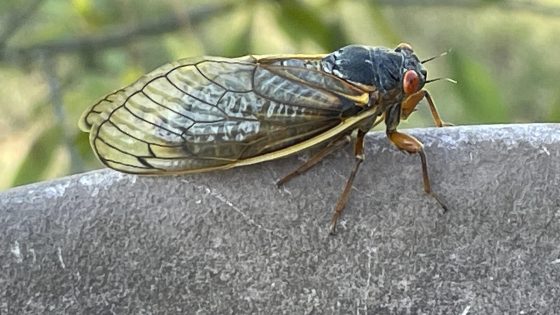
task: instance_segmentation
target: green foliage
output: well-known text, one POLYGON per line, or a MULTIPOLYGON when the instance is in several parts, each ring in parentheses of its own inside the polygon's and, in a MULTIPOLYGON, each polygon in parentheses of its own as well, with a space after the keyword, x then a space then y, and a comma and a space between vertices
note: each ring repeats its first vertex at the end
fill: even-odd
POLYGON ((346 40, 337 23, 329 24, 323 20, 318 11, 301 1, 295 0, 278 1, 280 6, 276 16, 278 24, 290 39, 297 43, 305 41, 315 42, 326 51, 331 51, 341 46, 346 40))
POLYGON ((51 163, 55 152, 61 142, 62 134, 60 126, 51 126, 43 131, 34 141, 26 157, 22 162, 12 182, 12 186, 16 186, 33 182, 43 178, 51 163))
POLYGON ((466 116, 463 121, 469 123, 494 123, 507 122, 508 118, 508 110, 504 102, 499 89, 489 71, 483 65, 468 57, 460 53, 452 53, 449 58, 453 77, 458 81, 459 87, 456 89, 464 102, 466 116))
MULTIPOLYGON (((72 144, 76 150, 80 157, 87 157, 87 158, 90 162, 93 160, 90 143, 89 142, 89 134, 82 132, 78 132, 75 136, 72 144)), ((89 163, 90 166, 93 163, 89 163)), ((90 167, 87 168, 90 169, 90 167)))
POLYGON ((557 90, 554 98, 554 102, 553 102, 551 107, 550 108, 549 115, 546 115, 550 118, 546 121, 555 122, 559 122, 560 120, 560 90, 557 90))
POLYGON ((254 17, 254 13, 248 7, 247 10, 248 14, 242 14, 243 20, 243 25, 240 30, 231 35, 229 40, 225 43, 223 49, 223 56, 239 56, 246 55, 252 53, 251 49, 250 44, 252 40, 252 35, 254 24, 253 25, 254 17))
POLYGON ((374 2, 368 8, 368 13, 370 14, 371 18, 375 23, 375 25, 379 34, 388 44, 390 43, 395 46, 399 44, 399 43, 403 41, 394 28, 389 20, 385 16, 381 7, 374 2))

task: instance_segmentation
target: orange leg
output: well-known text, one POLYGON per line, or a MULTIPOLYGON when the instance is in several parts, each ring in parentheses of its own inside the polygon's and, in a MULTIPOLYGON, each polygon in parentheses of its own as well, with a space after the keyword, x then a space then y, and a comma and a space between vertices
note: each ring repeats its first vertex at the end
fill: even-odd
POLYGON ((410 95, 402 102, 401 107, 401 115, 402 119, 407 119, 409 115, 413 112, 420 101, 424 98, 427 100, 434 122, 437 127, 452 126, 452 124, 447 123, 442 120, 438 112, 434 102, 431 96, 427 90, 422 90, 410 95))
POLYGON ((426 155, 425 154, 422 143, 415 138, 409 135, 396 131, 388 132, 388 136, 391 142, 399 149, 412 154, 416 153, 420 155, 422 168, 424 191, 435 199, 443 209, 445 213, 448 209, 446 205, 445 205, 437 195, 433 193, 428 172, 426 155))
POLYGON ((400 120, 400 116, 401 112, 400 105, 397 105, 387 111, 385 121, 387 128, 386 132, 389 139, 397 148, 410 154, 419 154, 421 159, 422 170, 424 189, 425 192, 431 196, 438 202, 445 212, 448 208, 440 199, 439 197, 432 192, 431 185, 428 172, 426 155, 423 149, 423 144, 418 140, 412 136, 397 131, 396 128, 400 120))
POLYGON ((415 111, 416 107, 423 98, 425 97, 424 90, 421 90, 413 94, 407 96, 404 100, 401 105, 401 118, 404 119, 408 119, 409 116, 415 111))

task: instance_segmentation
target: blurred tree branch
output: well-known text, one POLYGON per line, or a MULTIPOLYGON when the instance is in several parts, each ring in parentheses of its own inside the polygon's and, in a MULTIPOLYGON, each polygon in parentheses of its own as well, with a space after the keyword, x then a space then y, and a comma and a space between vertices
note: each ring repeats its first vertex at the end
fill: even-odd
MULTIPOLYGON (((120 46, 146 36, 154 36, 174 31, 186 25, 197 24, 211 17, 226 12, 235 5, 231 3, 204 6, 171 14, 154 21, 105 34, 98 36, 81 37, 43 42, 21 47, 9 47, 6 42, 25 22, 37 9, 44 0, 33 0, 28 7, 13 15, 0 32, 0 60, 14 61, 35 58, 45 53, 50 56, 67 53, 73 53, 83 51, 92 52, 120 46)), ((474 8, 492 5, 502 9, 533 12, 539 14, 556 16, 560 15, 560 7, 535 3, 534 1, 477 0, 463 0, 453 1, 431 0, 371 0, 377 4, 386 6, 445 7, 455 7, 474 8)))
POLYGON ((35 13, 40 6, 44 0, 33 0, 27 7, 9 16, 7 21, 0 30, 0 50, 5 47, 7 42, 13 34, 15 34, 20 27, 24 25, 27 20, 35 13))
POLYGON ((226 12, 234 6, 229 2, 228 4, 210 5, 200 7, 190 10, 175 13, 161 18, 157 20, 125 29, 113 31, 109 33, 98 36, 81 37, 43 42, 23 47, 16 47, 12 48, 0 46, 0 60, 8 60, 12 61, 26 59, 43 55, 53 56, 58 54, 71 53, 86 51, 91 52, 120 46, 146 36, 153 36, 174 31, 186 25, 192 25, 200 23, 212 17, 220 14, 226 12))
POLYGON ((70 158, 70 165, 69 169, 70 173, 75 173, 83 169, 83 163, 75 147, 72 142, 71 132, 68 129, 65 123, 66 119, 66 115, 64 108, 63 94, 57 72, 57 59, 44 55, 40 59, 42 66, 43 77, 44 77, 48 87, 50 102, 52 105, 55 121, 55 125, 59 128, 62 134, 62 139, 59 140, 60 142, 68 153, 70 158))

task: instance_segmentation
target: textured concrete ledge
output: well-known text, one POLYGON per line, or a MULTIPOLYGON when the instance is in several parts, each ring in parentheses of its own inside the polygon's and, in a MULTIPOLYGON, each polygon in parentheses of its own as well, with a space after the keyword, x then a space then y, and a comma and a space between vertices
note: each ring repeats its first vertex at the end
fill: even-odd
POLYGON ((222 172, 172 177, 139 177, 101 170, 0 192, 0 314, 157 314, 170 313, 209 314, 276 313, 429 314, 550 314, 560 311, 560 125, 538 124, 532 125, 478 126, 408 130, 426 144, 434 190, 446 201, 451 211, 442 215, 436 203, 422 192, 419 158, 394 151, 381 132, 367 136, 366 160, 357 178, 352 196, 336 236, 328 237, 328 220, 352 163, 350 148, 334 154, 309 172, 277 190, 273 182, 301 161, 303 156, 222 172))

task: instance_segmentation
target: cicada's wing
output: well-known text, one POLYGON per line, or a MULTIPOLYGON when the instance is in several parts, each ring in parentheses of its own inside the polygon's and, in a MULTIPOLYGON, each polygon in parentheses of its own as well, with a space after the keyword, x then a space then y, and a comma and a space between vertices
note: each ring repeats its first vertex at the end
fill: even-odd
POLYGON ((346 116, 355 114, 367 100, 367 93, 333 76, 321 72, 318 66, 318 60, 296 56, 292 57, 262 58, 249 56, 235 59, 206 57, 198 59, 186 59, 165 65, 146 75, 131 85, 108 95, 86 111, 80 120, 80 129, 90 132, 90 142, 98 158, 110 168, 129 173, 149 174, 197 172, 259 162, 258 157, 282 150, 312 138, 340 124, 346 116))

